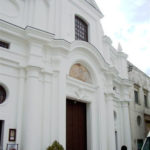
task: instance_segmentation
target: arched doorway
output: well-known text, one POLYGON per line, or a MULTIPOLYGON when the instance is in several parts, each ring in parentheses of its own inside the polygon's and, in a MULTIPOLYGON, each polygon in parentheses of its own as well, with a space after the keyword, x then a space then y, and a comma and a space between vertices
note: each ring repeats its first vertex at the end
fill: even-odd
MULTIPOLYGON (((87 104, 83 102, 75 100, 69 99, 67 99, 66 106, 66 146, 67 150, 77 150, 75 149, 82 150, 87 150, 87 104)), ((92 83, 91 77, 89 72, 87 68, 81 64, 79 63, 77 63, 73 65, 72 66, 69 73, 69 75, 70 77, 85 83, 92 83)))

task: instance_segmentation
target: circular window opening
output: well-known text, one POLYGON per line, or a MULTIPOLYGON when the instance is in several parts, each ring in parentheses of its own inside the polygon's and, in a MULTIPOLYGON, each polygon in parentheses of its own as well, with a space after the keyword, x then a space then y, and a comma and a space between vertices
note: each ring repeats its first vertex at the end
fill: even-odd
POLYGON ((142 121, 140 116, 137 116, 137 122, 138 126, 140 126, 142 121))
POLYGON ((0 104, 2 104, 6 99, 6 92, 5 88, 0 85, 0 104))

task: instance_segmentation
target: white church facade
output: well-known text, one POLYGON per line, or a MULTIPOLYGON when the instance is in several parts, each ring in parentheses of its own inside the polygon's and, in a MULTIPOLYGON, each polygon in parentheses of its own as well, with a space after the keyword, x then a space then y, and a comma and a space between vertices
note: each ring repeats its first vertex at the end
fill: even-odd
POLYGON ((129 90, 130 84, 128 80, 127 59, 127 55, 123 53, 120 45, 117 50, 112 45, 111 39, 105 35, 100 22, 103 15, 93 0, 1 0, 0 3, 0 150, 7 150, 11 144, 18 145, 18 150, 44 150, 56 140, 63 145, 65 150, 71 150, 75 149, 82 150, 119 150, 124 145, 131 150, 131 136, 128 105, 129 101, 129 90))

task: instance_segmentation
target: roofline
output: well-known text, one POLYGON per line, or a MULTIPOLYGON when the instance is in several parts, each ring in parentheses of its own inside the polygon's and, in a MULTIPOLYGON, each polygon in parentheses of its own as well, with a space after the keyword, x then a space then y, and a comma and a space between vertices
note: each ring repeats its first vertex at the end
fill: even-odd
POLYGON ((129 61, 127 59, 128 64, 132 64, 130 65, 134 66, 134 68, 144 75, 150 79, 150 76, 141 70, 129 61))

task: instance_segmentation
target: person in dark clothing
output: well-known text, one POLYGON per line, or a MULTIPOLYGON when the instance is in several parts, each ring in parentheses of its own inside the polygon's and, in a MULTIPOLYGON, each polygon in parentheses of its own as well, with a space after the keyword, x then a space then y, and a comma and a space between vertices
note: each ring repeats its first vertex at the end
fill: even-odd
POLYGON ((124 144, 121 148, 121 150, 127 150, 127 148, 124 144))

